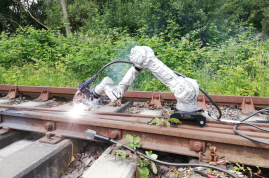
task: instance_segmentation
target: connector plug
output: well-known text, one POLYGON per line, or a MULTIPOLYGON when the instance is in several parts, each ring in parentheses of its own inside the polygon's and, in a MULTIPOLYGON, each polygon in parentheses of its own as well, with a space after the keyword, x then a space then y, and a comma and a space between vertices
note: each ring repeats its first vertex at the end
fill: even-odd
POLYGON ((89 129, 88 128, 85 132, 85 134, 86 138, 94 140, 95 139, 96 131, 89 129))
POLYGON ((104 136, 96 134, 96 131, 89 129, 88 128, 85 132, 85 134, 86 138, 93 139, 91 140, 97 139, 105 141, 110 141, 111 138, 104 136))

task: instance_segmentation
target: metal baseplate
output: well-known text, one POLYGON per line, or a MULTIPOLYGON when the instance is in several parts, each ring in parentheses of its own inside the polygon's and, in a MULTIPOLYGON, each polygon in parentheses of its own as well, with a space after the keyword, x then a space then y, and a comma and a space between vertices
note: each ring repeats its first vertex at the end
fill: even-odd
POLYGON ((52 99, 52 97, 48 89, 47 88, 43 88, 43 89, 39 97, 35 100, 33 101, 42 102, 49 100, 51 97, 52 99))
POLYGON ((241 109, 242 114, 247 115, 249 115, 255 113, 256 111, 254 107, 253 101, 251 97, 244 97, 241 105, 239 108, 241 109))
POLYGON ((197 102, 199 107, 206 111, 208 111, 205 100, 205 96, 203 95, 199 95, 197 98, 197 102))
POLYGON ((11 86, 9 91, 7 95, 7 96, 1 98, 4 99, 10 100, 15 98, 20 95, 18 91, 18 90, 17 86, 11 86))
POLYGON ((12 130, 8 127, 0 127, 0 135, 6 134, 7 133, 11 131, 12 130))
POLYGON ((123 101, 122 102, 122 98, 118 99, 116 102, 112 102, 112 101, 107 105, 110 106, 115 106, 113 107, 121 106, 123 101))
POLYGON ((64 138, 64 136, 60 135, 56 135, 50 132, 47 132, 45 136, 40 139, 39 138, 39 142, 43 143, 54 144, 55 144, 63 140, 64 138))
POLYGON ((160 93, 153 93, 152 97, 151 102, 147 102, 147 103, 149 106, 149 108, 154 108, 158 109, 162 108, 161 97, 160 93))

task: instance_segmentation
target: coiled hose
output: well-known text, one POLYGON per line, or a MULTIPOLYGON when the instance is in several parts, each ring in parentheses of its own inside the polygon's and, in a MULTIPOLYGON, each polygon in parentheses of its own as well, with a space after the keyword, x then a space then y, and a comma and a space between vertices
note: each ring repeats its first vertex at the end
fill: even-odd
POLYGON ((269 130, 261 128, 252 124, 248 123, 245 123, 243 122, 247 120, 258 113, 267 112, 269 112, 269 108, 265 108, 265 109, 260 110, 252 114, 246 118, 244 119, 239 123, 235 124, 234 128, 233 126, 233 131, 237 134, 243 137, 252 141, 258 142, 261 143, 268 145, 269 145, 269 142, 267 142, 253 138, 254 137, 250 137, 239 132, 237 129, 241 123, 242 124, 248 125, 263 131, 269 132, 269 130))

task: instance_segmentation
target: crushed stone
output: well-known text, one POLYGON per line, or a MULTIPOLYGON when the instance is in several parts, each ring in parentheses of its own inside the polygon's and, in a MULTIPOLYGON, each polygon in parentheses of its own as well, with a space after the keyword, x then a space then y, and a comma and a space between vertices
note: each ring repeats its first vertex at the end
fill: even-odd
MULTIPOLYGON (((220 109, 222 113, 222 119, 234 120, 238 120, 236 116, 238 110, 241 110, 239 109, 240 105, 231 105, 229 106, 219 106, 220 109)), ((209 113, 214 116, 217 117, 219 116, 219 113, 216 107, 213 105, 206 104, 209 113)))
POLYGON ((87 141, 83 141, 82 145, 81 146, 80 152, 75 154, 75 158, 68 168, 66 168, 65 174, 62 175, 61 178, 77 178, 81 176, 85 170, 87 170, 101 155, 110 145, 111 144, 98 142, 87 141))
POLYGON ((10 104, 15 105, 22 104, 23 103, 32 101, 36 99, 37 99, 37 97, 29 96, 20 96, 16 98, 12 101, 12 103, 10 104))

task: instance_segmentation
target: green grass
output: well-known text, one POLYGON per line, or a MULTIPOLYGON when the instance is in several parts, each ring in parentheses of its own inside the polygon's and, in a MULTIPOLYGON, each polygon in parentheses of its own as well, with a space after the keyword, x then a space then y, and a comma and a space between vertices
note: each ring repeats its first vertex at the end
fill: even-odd
POLYGON ((73 87, 73 88, 77 86, 77 83, 81 82, 81 79, 75 74, 71 71, 63 68, 58 68, 45 66, 38 68, 40 67, 35 67, 31 64, 27 64, 22 67, 14 66, 8 69, 0 68, 0 84, 19 85, 41 86, 66 87, 73 87))

